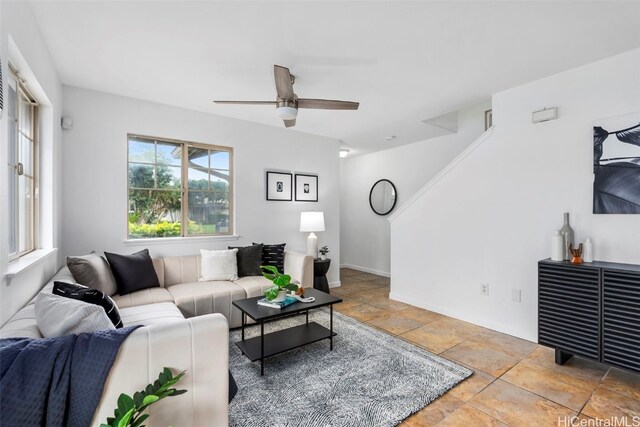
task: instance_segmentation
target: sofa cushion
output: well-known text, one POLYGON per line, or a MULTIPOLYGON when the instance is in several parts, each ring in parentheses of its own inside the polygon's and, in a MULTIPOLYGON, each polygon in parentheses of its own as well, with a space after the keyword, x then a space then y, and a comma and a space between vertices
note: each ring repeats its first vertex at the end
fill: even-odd
POLYGON ((211 250, 201 249, 201 276, 198 280, 205 281, 216 281, 235 280, 238 278, 237 255, 238 249, 222 250, 211 250))
POLYGON ((161 287, 165 287, 164 278, 164 259, 162 258, 152 258, 153 265, 161 287))
MULTIPOLYGON (((263 244, 262 255, 262 265, 268 265, 276 267, 280 273, 284 273, 285 243, 281 244, 263 244)), ((260 245, 260 243, 255 243, 254 241, 253 245, 260 245)))
POLYGON ((123 322, 126 327, 138 325, 148 326, 158 324, 180 321, 184 320, 184 317, 174 303, 165 302, 163 303, 141 305, 125 308, 121 310, 121 314, 123 322))
POLYGON ((94 252, 83 256, 67 256, 67 265, 76 282, 87 287, 99 290, 109 296, 114 295, 117 291, 116 281, 106 260, 101 256, 94 252))
POLYGON ((35 312, 35 304, 30 304, 20 310, 6 323, 5 323, 0 330, 0 338, 17 338, 22 337, 38 339, 43 337, 39 329, 38 329, 35 312))
POLYGON ((250 276, 246 277, 243 277, 233 282, 244 289, 247 298, 262 296, 267 289, 273 287, 273 283, 264 277, 262 276, 250 276))
POLYGON ((227 247, 230 249, 237 249, 237 263, 238 275, 240 278, 248 276, 258 276, 262 275, 262 271, 260 268, 262 261, 262 251, 263 245, 261 244, 243 247, 227 247))
POLYGON ((38 327, 45 338, 61 336, 71 334, 89 333, 104 330, 115 329, 104 309, 100 306, 69 298, 52 294, 46 292, 42 292, 36 297, 35 308, 36 319, 38 327))
POLYGON ((52 292, 53 294, 81 301, 102 307, 110 320, 116 328, 121 328, 123 324, 117 307, 113 300, 103 292, 99 290, 90 288, 80 285, 55 280, 52 292))
POLYGON ((164 260, 165 287, 183 283, 188 283, 197 282, 200 277, 200 271, 201 257, 198 255, 187 256, 165 257, 164 260))
POLYGON ((169 302, 173 304, 174 300, 173 297, 169 291, 165 288, 159 287, 145 289, 124 295, 114 295, 112 298, 120 310, 121 309, 136 306, 149 304, 169 302))
POLYGON ((116 281, 119 295, 124 295, 147 288, 156 287, 160 287, 159 280, 153 262, 150 257, 148 249, 144 249, 131 255, 124 255, 106 252, 105 253, 116 281))
POLYGON ((236 327, 241 325, 241 315, 239 310, 231 305, 233 301, 246 298, 246 294, 243 288, 231 282, 225 281, 213 281, 209 282, 200 282, 186 283, 174 285, 167 288, 172 295, 176 304, 185 317, 191 317, 213 313, 221 313, 227 318, 231 327, 236 327))

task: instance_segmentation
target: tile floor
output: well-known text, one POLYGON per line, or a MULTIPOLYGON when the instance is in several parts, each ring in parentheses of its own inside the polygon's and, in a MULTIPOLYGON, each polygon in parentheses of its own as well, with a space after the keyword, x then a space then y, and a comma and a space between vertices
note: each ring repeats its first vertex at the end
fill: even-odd
POLYGON ((349 269, 341 269, 342 287, 331 289, 331 293, 343 297, 343 303, 334 306, 337 311, 404 339, 441 356, 474 369, 474 375, 402 423, 401 427, 450 426, 570 426, 570 422, 558 421, 564 417, 577 416, 588 426, 597 425, 591 418, 607 419, 627 417, 628 426, 640 425, 640 376, 575 357, 562 366, 555 365, 553 350, 524 340, 389 299, 389 279, 349 269))

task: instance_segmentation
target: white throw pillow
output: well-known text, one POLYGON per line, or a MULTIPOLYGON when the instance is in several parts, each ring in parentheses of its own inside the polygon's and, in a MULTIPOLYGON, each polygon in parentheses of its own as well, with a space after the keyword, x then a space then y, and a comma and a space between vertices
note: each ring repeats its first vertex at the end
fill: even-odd
POLYGON ((35 302, 35 310, 36 320, 38 327, 45 338, 62 336, 69 334, 89 333, 101 330, 116 329, 108 317, 104 309, 100 306, 41 291, 37 296, 35 302))
POLYGON ((210 250, 200 249, 202 259, 201 268, 201 274, 200 281, 229 280, 238 280, 237 257, 238 249, 224 250, 210 250))

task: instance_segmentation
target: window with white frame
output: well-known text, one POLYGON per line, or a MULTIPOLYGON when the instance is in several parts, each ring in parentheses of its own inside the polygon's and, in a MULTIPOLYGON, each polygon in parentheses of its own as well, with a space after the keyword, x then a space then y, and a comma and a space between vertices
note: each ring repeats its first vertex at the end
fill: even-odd
POLYGON ((180 141, 133 135, 128 135, 128 239, 201 236, 228 235, 233 232, 232 175, 233 148, 180 141))
POLYGON ((14 69, 10 65, 9 70, 6 110, 8 125, 8 172, 9 244, 9 259, 13 260, 36 249, 38 236, 38 153, 38 105, 26 86, 19 78, 14 69))

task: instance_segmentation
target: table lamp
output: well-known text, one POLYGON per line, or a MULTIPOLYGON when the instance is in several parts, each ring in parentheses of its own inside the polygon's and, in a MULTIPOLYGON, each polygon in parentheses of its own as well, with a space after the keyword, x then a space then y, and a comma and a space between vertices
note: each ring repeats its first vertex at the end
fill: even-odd
POLYGON ((322 212, 308 211, 310 212, 302 212, 300 219, 300 232, 308 232, 310 233, 307 239, 307 255, 313 256, 314 259, 317 258, 318 244, 318 240, 315 232, 325 231, 324 218, 324 213, 322 212))

